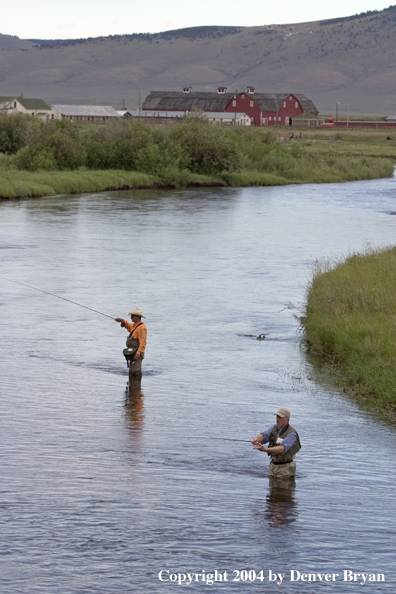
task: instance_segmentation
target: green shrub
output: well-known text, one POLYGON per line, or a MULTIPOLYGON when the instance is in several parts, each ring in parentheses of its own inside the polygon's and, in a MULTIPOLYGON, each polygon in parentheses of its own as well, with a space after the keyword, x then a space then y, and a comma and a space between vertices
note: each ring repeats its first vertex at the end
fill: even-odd
POLYGON ((241 168, 243 161, 243 156, 239 148, 236 136, 224 129, 209 125, 206 121, 201 121, 198 119, 189 118, 179 126, 173 128, 173 137, 183 148, 189 159, 189 169, 195 173, 206 174, 214 174, 225 171, 231 172, 237 171, 241 168))
POLYGON ((16 114, 10 115, 6 113, 0 113, 0 152, 8 154, 14 154, 26 145, 29 134, 28 132, 29 128, 32 124, 33 118, 30 116, 22 114, 16 114))

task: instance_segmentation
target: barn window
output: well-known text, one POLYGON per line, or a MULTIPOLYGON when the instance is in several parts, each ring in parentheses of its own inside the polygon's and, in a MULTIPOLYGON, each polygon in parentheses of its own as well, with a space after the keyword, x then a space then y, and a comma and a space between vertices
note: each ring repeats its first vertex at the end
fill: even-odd
POLYGON ((298 108, 298 102, 295 102, 295 108, 298 108))
POLYGON ((286 102, 283 102, 283 106, 285 109, 286 105, 286 102))
POLYGON ((250 107, 253 107, 254 106, 254 102, 252 101, 250 101, 250 107))
POLYGON ((234 108, 235 106, 236 108, 236 100, 233 100, 232 104, 234 108))
POLYGON ((245 95, 243 93, 242 98, 243 99, 245 99, 245 95))
POLYGON ((252 116, 251 120, 252 124, 254 122, 254 118, 252 116))
POLYGON ((291 97, 290 95, 289 100, 292 100, 292 96, 291 97))
POLYGON ((270 121, 272 121, 272 117, 270 115, 269 120, 270 121))

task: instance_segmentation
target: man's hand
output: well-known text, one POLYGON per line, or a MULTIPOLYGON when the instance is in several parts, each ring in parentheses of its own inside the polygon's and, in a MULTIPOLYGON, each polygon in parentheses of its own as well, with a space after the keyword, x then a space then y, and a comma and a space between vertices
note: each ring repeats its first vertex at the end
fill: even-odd
POLYGON ((119 323, 121 323, 125 321, 121 318, 116 318, 115 321, 119 323))
POLYGON ((133 359, 135 360, 139 360, 141 358, 140 354, 138 354, 136 353, 133 359))
POLYGON ((254 444, 254 449, 257 449, 261 451, 265 452, 269 449, 268 448, 261 444, 257 443, 254 444))

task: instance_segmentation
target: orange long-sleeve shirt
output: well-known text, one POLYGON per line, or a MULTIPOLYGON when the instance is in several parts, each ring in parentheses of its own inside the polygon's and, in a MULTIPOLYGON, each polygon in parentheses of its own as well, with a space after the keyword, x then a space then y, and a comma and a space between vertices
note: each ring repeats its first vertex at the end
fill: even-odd
POLYGON ((145 351, 147 339, 147 328, 143 322, 131 323, 123 319, 122 325, 128 330, 130 334, 133 338, 137 338, 139 341, 139 347, 137 353, 139 356, 145 351))

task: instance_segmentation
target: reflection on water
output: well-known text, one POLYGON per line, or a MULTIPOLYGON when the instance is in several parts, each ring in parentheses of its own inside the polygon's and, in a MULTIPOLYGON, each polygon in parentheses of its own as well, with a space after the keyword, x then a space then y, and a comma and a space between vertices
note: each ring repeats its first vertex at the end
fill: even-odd
POLYGON ((266 518, 273 527, 285 525, 295 521, 297 517, 297 512, 295 500, 295 478, 289 479, 288 480, 276 479, 271 477, 269 480, 269 490, 266 499, 267 506, 266 511, 266 518))
POLYGON ((125 414, 127 421, 128 430, 135 440, 141 438, 142 440, 142 434, 144 427, 144 395, 141 388, 142 378, 141 376, 129 376, 129 380, 125 392, 125 414))
POLYGON ((265 501, 262 499, 256 502, 253 513, 254 519, 264 526, 265 529, 285 526, 296 521, 298 516, 297 505, 295 498, 296 483, 295 478, 289 479, 276 479, 271 477, 269 480, 269 486, 265 501))
MULTIPOLYGON (((177 590, 157 580, 161 568, 179 572, 250 570, 290 574, 290 570, 324 572, 348 570, 386 573, 386 584, 370 584, 370 594, 387 591, 394 581, 396 535, 394 524, 396 434, 393 427, 381 424, 335 391, 311 382, 311 366, 299 344, 298 324, 287 304, 301 305, 315 258, 343 256, 370 241, 373 246, 393 244, 395 236, 395 179, 353 184, 195 191, 113 193, 0 203, 0 368, 3 395, 0 400, 0 453, 2 473, 0 555, 3 561, 0 582, 0 594, 62 594, 130 592, 163 593, 177 590), (251 447, 250 438, 271 424, 280 405, 290 409, 302 443, 296 480, 286 484, 267 479, 269 458, 251 447), (122 353, 125 338, 113 321, 50 296, 4 280, 9 277, 101 311, 123 316, 136 304, 144 310, 149 330, 143 378, 129 378, 122 353), (367 453, 375 440, 375 455, 367 453)), ((243 581, 211 586, 211 592, 268 592, 317 594, 319 584, 284 583, 281 590, 276 584, 243 581)), ((331 584, 331 593, 346 594, 343 582, 331 584)), ((193 583, 191 592, 208 592, 207 584, 193 583)))

